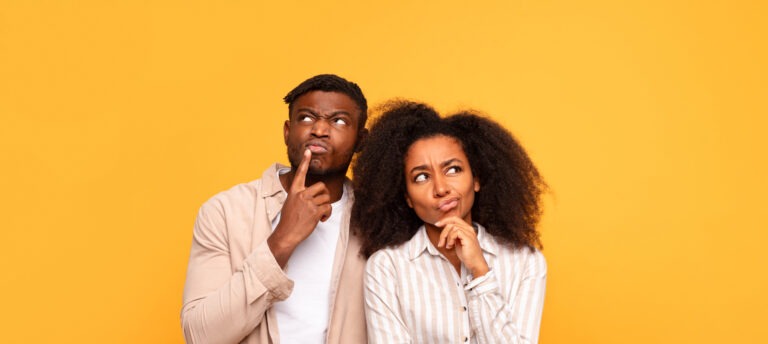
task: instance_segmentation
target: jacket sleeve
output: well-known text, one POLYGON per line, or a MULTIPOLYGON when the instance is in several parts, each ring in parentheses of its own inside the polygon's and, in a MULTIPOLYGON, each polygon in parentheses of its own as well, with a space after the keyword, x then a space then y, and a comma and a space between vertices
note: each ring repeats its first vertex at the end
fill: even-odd
POLYGON ((546 276, 546 263, 542 254, 538 251, 528 257, 524 274, 516 294, 503 297, 501 289, 494 271, 480 278, 479 283, 471 283, 468 287, 470 325, 477 337, 478 343, 484 344, 499 343, 530 344, 537 344, 543 306, 546 276))
POLYGON ((247 256, 240 269, 233 271, 229 246, 227 223, 225 219, 225 209, 221 199, 214 197, 202 206, 194 226, 194 233, 184 292, 181 319, 186 343, 237 343, 253 331, 264 319, 267 310, 274 302, 286 299, 292 291, 293 283, 284 273, 275 260, 265 240, 261 243, 247 256))
POLYGON ((413 343, 399 310, 399 302, 396 284, 398 280, 395 271, 395 267, 390 258, 384 251, 380 251, 370 257, 366 265, 364 283, 365 311, 369 343, 413 343))

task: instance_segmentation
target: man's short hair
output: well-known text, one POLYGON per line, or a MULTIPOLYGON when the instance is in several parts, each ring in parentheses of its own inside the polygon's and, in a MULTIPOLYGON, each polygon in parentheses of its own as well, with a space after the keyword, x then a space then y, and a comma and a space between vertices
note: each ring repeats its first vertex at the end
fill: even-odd
POLYGON ((312 91, 337 92, 342 93, 350 97, 356 104, 360 110, 359 129, 364 128, 367 120, 367 101, 358 85, 334 74, 320 74, 306 80, 289 92, 283 99, 285 103, 289 105, 289 117, 296 99, 305 94, 312 91))

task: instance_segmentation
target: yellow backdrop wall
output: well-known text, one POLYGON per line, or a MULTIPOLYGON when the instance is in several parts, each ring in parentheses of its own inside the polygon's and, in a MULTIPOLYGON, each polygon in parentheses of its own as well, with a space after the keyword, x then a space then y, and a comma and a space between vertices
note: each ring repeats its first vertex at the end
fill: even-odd
POLYGON ((317 73, 336 73, 359 83, 373 105, 395 96, 428 101, 444 112, 469 107, 483 110, 510 128, 524 143, 552 188, 542 226, 549 277, 541 343, 768 343, 766 251, 768 222, 765 212, 767 127, 766 3, 762 1, 480 1, 390 1, 258 2, 236 1, 1 1, 0 6, 0 203, 1 282, 0 343, 182 343, 179 314, 193 221, 198 207, 210 196, 235 184, 255 179, 272 161, 285 161, 280 127, 288 112, 280 97, 302 80, 317 73))

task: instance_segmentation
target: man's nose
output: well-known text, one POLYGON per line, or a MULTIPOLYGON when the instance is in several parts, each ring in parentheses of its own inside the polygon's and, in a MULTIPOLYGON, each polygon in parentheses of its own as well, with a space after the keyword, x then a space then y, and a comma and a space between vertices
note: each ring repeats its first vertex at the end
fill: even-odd
POLYGON ((320 137, 324 137, 328 136, 329 132, 329 124, 327 120, 322 118, 320 118, 314 122, 311 133, 315 136, 320 137))

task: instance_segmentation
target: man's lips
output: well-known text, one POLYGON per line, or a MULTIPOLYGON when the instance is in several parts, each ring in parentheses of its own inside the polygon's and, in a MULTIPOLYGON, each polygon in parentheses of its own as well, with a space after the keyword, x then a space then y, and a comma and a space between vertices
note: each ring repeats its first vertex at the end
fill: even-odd
POLYGON ((314 154, 322 154, 327 152, 328 151, 327 147, 324 143, 320 142, 310 142, 305 145, 307 149, 308 149, 314 154))
POLYGON ((443 212, 448 212, 454 209, 458 206, 459 202, 458 198, 452 198, 440 202, 438 205, 438 209, 443 212))

